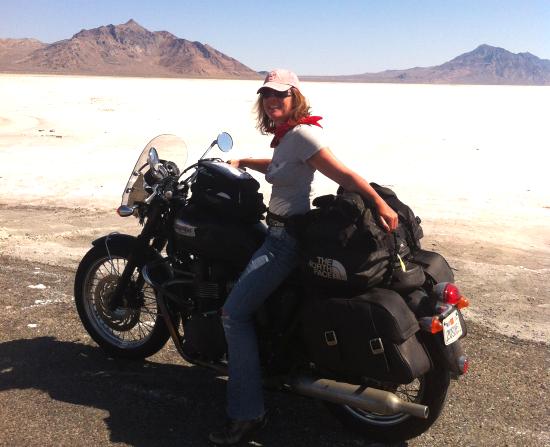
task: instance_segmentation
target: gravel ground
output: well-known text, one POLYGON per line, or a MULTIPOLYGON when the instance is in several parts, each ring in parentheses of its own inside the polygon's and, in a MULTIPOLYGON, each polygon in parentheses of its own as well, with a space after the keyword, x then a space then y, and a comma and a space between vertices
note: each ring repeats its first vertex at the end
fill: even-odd
MULTIPOLYGON (((48 265, 0 256, 0 310, 0 446, 117 445, 125 446, 208 445, 205 434, 224 419, 224 379, 207 370, 184 364, 170 343, 159 353, 144 363, 121 362, 107 358, 86 334, 77 317, 72 296, 74 269, 48 265), (46 288, 30 288, 41 284, 46 288)), ((470 371, 457 382, 452 382, 446 407, 441 417, 428 432, 401 446, 465 445, 470 446, 550 446, 549 352, 548 345, 500 335, 478 324, 469 324, 469 336, 463 341, 472 363, 470 371)), ((267 392, 267 403, 270 410, 270 423, 252 444, 268 446, 382 446, 344 430, 319 402, 286 394, 267 392)))

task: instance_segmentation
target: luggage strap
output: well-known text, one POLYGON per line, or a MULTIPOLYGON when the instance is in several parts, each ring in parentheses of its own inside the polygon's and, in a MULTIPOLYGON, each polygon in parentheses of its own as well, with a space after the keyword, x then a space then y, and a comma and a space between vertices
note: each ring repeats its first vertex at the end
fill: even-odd
MULTIPOLYGON (((373 355, 373 359, 388 373, 390 369, 388 362, 385 352, 383 343, 382 338, 378 337, 369 340, 369 347, 373 355)), ((372 303, 369 303, 368 310, 369 315, 371 324, 375 334, 379 334, 376 327, 372 312, 372 303)))
POLYGON ((336 328, 331 324, 327 322, 331 322, 331 317, 330 312, 326 305, 322 307, 324 315, 325 314, 322 320, 324 323, 321 330, 323 331, 322 335, 323 339, 322 341, 325 345, 324 350, 324 355, 326 358, 329 365, 339 365, 342 363, 342 359, 340 351, 339 341, 336 334, 336 328))

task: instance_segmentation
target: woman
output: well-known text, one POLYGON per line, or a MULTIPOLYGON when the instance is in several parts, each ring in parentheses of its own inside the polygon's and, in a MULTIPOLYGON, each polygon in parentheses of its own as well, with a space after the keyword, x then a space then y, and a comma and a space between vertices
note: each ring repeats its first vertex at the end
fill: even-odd
POLYGON ((265 412, 263 400, 261 372, 253 316, 262 303, 279 285, 296 266, 298 258, 297 240, 285 230, 285 223, 289 217, 306 213, 310 208, 310 195, 314 172, 318 170, 347 190, 372 198, 378 210, 381 226, 387 231, 393 231, 397 226, 398 216, 378 195, 366 180, 337 160, 324 142, 323 131, 319 121, 321 117, 311 116, 307 101, 300 91, 300 84, 296 75, 288 70, 276 69, 268 74, 263 85, 258 91, 260 95, 256 107, 258 118, 257 128, 264 134, 273 132, 274 136, 271 146, 275 149, 272 159, 256 159, 250 158, 228 161, 233 167, 248 168, 264 173, 267 181, 272 184, 267 221, 269 229, 265 242, 255 254, 231 292, 223 308, 222 320, 228 345, 229 363, 229 377, 227 389, 227 411, 229 420, 223 431, 209 434, 210 441, 220 445, 228 445, 240 442, 265 423, 265 412))

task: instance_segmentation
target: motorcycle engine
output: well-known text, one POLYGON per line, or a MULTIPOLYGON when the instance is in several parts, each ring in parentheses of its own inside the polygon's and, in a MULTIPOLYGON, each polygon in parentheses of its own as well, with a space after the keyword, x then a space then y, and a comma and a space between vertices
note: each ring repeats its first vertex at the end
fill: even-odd
POLYGON ((193 285, 193 289, 196 306, 194 310, 184 321, 184 349, 191 355, 209 361, 218 361, 225 355, 227 348, 221 318, 221 309, 225 300, 235 281, 237 272, 233 272, 231 267, 222 262, 206 262, 197 260, 192 267, 195 274, 195 281, 193 285))

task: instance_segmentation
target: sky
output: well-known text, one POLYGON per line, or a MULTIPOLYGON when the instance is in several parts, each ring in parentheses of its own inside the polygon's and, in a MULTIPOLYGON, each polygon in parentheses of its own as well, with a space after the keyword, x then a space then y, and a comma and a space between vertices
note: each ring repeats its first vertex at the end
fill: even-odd
POLYGON ((125 23, 131 18, 151 31, 168 31, 180 38, 205 43, 258 71, 281 67, 289 68, 301 75, 341 75, 439 65, 484 43, 516 52, 529 52, 543 59, 550 59, 550 0, 316 0, 273 1, 259 0, 193 0, 0 0, 0 38, 35 38, 47 43, 69 38, 82 29, 95 28, 104 25, 125 23))

